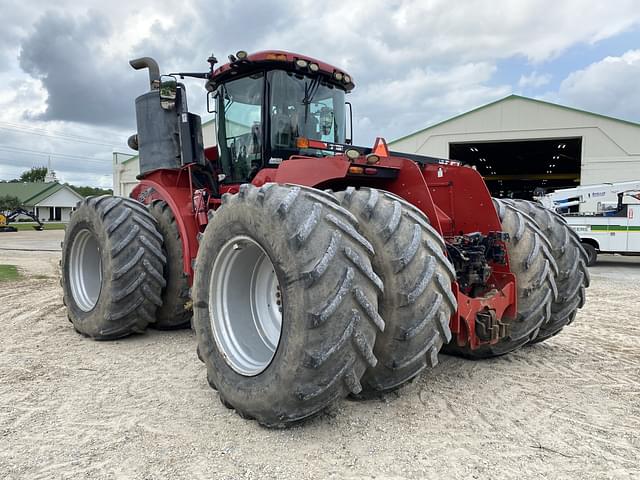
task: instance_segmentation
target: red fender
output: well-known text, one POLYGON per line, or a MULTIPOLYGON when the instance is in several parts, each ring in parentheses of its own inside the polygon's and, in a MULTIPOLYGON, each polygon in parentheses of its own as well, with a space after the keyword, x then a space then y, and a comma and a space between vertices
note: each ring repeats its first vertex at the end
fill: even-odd
POLYGON ((183 247, 183 264, 184 272, 189 278, 189 283, 192 284, 193 278, 193 272, 192 263, 196 257, 198 249, 198 235, 200 231, 193 210, 193 199, 188 170, 158 170, 146 175, 133 190, 130 197, 148 206, 153 200, 162 200, 168 203, 175 218, 182 241, 183 247))

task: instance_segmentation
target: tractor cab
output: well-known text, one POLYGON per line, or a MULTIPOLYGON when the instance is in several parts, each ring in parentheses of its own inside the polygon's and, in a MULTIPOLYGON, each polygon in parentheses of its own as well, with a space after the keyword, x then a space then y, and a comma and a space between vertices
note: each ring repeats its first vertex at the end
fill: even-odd
POLYGON ((229 62, 215 69, 217 59, 212 56, 208 59, 211 68, 208 72, 188 73, 184 72, 161 76, 157 63, 149 56, 130 61, 134 69, 148 68, 149 72, 150 91, 136 98, 136 114, 138 130, 129 140, 129 146, 140 154, 140 178, 160 170, 189 169, 194 185, 207 190, 217 197, 218 184, 249 183, 262 168, 278 166, 282 161, 296 155, 313 156, 333 155, 344 150, 344 144, 350 144, 352 135, 346 136, 345 95, 355 87, 351 76, 335 67, 312 58, 282 51, 268 51, 251 54, 241 51, 229 56, 229 62), (185 86, 177 80, 186 77, 206 79, 208 112, 216 114, 217 149, 204 150, 200 117, 188 111, 185 86))
POLYGON ((222 183, 242 183, 250 181, 261 168, 276 167, 283 161, 295 155, 316 156, 335 155, 335 150, 309 149, 309 141, 319 141, 328 145, 349 143, 351 139, 346 136, 345 96, 354 86, 351 77, 337 68, 311 58, 281 51, 269 51, 249 55, 242 51, 230 57, 231 62, 213 70, 207 83, 210 109, 216 112, 216 122, 218 153, 218 166, 222 173, 219 177, 222 183))

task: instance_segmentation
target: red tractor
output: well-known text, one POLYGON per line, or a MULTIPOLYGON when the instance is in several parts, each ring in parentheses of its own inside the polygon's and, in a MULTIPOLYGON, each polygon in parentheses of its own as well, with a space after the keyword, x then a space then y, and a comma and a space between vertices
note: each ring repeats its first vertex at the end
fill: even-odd
POLYGON ((137 131, 128 144, 139 151, 140 180, 129 198, 106 196, 89 198, 79 204, 66 231, 62 259, 64 300, 76 331, 102 341, 142 332, 148 325, 164 329, 192 326, 197 335, 197 355, 206 365, 208 381, 225 405, 267 426, 285 426, 319 412, 332 401, 348 395, 372 395, 394 390, 437 363, 440 349, 474 359, 497 356, 553 336, 574 319, 589 282, 586 256, 576 235, 559 216, 529 201, 492 199, 479 172, 451 161, 390 151, 382 138, 371 148, 351 145, 351 109, 344 96, 354 88, 353 80, 344 70, 302 55, 275 50, 250 54, 240 51, 218 69, 212 56, 208 73, 181 73, 161 77, 156 62, 146 57, 130 62, 135 69, 148 68, 151 89, 136 99, 137 131), (208 105, 216 117, 217 147, 204 149, 200 118, 187 110, 185 86, 178 80, 187 76, 205 79, 208 105))

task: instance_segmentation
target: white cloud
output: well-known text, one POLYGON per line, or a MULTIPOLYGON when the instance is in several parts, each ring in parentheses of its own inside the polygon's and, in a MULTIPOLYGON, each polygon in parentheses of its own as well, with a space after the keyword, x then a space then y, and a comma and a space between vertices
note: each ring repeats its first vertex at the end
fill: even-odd
POLYGON ((580 108, 621 118, 636 120, 640 117, 640 88, 640 49, 638 50, 631 50, 618 57, 607 57, 569 75, 561 84, 558 92, 549 96, 563 103, 580 108))
POLYGON ((487 63, 470 63, 455 66, 448 69, 414 68, 403 77, 393 80, 379 80, 363 86, 356 94, 356 114, 363 112, 370 120, 371 126, 363 133, 367 136, 364 143, 370 142, 375 135, 383 135, 390 140, 403 134, 507 95, 512 91, 509 85, 487 86, 495 71, 495 66, 487 63))
POLYGON ((518 82, 518 86, 522 88, 538 88, 542 86, 546 85, 550 82, 552 78, 552 74, 539 74, 535 71, 530 74, 521 76, 518 82))
MULTIPOLYGON (((237 0, 186 0, 177 8, 174 0, 90 0, 79 3, 75 0, 24 0, 6 9, 5 26, 0 33, 0 121, 28 123, 54 134, 72 134, 100 138, 122 137, 122 149, 133 124, 133 99, 145 88, 144 74, 130 70, 128 59, 144 55, 156 56, 163 70, 204 71, 207 57, 213 50, 221 61, 236 50, 282 49, 306 53, 348 70, 355 78, 357 87, 353 95, 355 142, 368 144, 376 134, 391 139, 508 94, 513 86, 494 81, 498 61, 518 56, 537 64, 556 57, 575 45, 594 43, 640 25, 640 11, 635 0, 593 2, 586 9, 583 0, 510 0, 499 4, 486 0, 455 2, 443 0, 325 0, 320 8, 315 0, 283 0, 271 2, 249 2, 237 0), (38 34, 38 23, 48 19, 50 25, 56 15, 73 27, 59 36, 38 34), (71 105, 65 120, 30 121, 48 105, 59 112, 62 106, 71 105), (17 60, 21 47, 31 45, 31 76, 23 71, 17 60), (100 128, 89 110, 114 119, 100 128), (55 57, 58 70, 54 73, 51 64, 40 78, 37 69, 55 57), (84 102, 95 89, 92 111, 84 102), (73 109, 85 109, 85 116, 75 115, 73 109), (64 81, 75 88, 60 87, 64 81)), ((42 143, 55 139, 27 135, 10 135, 0 129, 0 144, 26 148, 30 145, 46 151, 107 159, 112 149, 75 142, 42 143)), ((84 164, 60 156, 53 161, 61 176, 103 184, 111 168, 107 160, 84 164)), ((593 74, 586 70, 582 78, 567 79, 561 91, 569 103, 581 97, 593 74)), ((205 101, 200 82, 189 81, 191 110, 204 114, 205 101)), ((520 78, 520 87, 541 87, 551 79, 535 72, 520 78)), ((34 164, 44 157, 15 156, 8 162, 6 153, 0 153, 0 165, 34 164)), ((627 93, 629 86, 609 84, 611 89, 627 93)))

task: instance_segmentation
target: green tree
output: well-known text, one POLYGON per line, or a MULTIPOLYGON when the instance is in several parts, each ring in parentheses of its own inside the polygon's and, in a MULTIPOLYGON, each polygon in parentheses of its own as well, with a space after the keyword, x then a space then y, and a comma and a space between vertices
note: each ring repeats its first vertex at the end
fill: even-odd
POLYGON ((35 182, 44 182, 48 171, 47 167, 42 166, 40 167, 33 167, 29 170, 22 173, 19 179, 22 182, 32 183, 35 182))
POLYGON ((77 186, 66 183, 66 185, 71 188, 83 197, 105 195, 112 195, 113 191, 110 189, 105 189, 97 187, 83 186, 77 186))
POLYGON ((5 196, 0 196, 0 212, 8 212, 16 209, 21 206, 21 201, 16 197, 7 195, 5 196))

